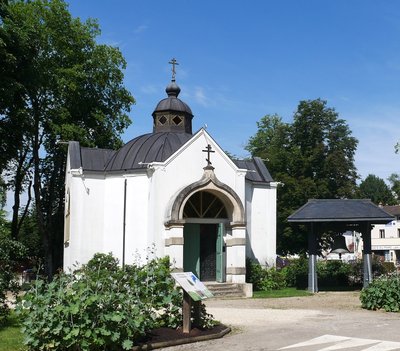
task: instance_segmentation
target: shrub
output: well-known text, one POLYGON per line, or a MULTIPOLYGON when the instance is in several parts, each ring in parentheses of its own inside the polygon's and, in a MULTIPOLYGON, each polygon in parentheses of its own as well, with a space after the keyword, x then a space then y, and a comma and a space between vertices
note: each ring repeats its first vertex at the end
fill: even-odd
POLYGON ((342 261, 332 260, 326 261, 319 261, 317 264, 318 284, 321 286, 326 287, 345 286, 349 286, 349 279, 351 272, 351 266, 347 263, 342 261))
POLYGON ((58 274, 50 284, 38 279, 16 309, 22 316, 23 331, 25 335, 25 343, 30 350, 67 350, 80 351, 103 350, 128 350, 151 330, 161 326, 177 328, 183 320, 181 314, 182 295, 175 287, 175 283, 170 274, 169 260, 167 258, 151 260, 144 266, 137 265, 127 266, 123 269, 118 266, 118 261, 110 255, 96 254, 89 262, 80 269, 68 274, 58 274))
POLYGON ((26 249, 21 243, 4 237, 0 237, 0 325, 4 324, 9 315, 9 302, 7 299, 7 292, 15 296, 18 294, 19 286, 15 272, 19 262, 25 257, 26 249))
POLYGON ((303 257, 302 258, 290 260, 288 265, 281 270, 285 272, 287 286, 291 287, 295 287, 299 289, 306 289, 308 282, 308 259, 303 257))
POLYGON ((400 308, 400 280, 399 276, 391 275, 383 276, 373 281, 369 284, 368 288, 364 288, 361 292, 360 297, 362 307, 366 309, 373 310, 383 309, 388 312, 399 312, 400 308))
POLYGON ((274 267, 270 268, 265 268, 256 262, 249 259, 247 259, 246 264, 246 281, 253 284, 253 288, 256 292, 261 290, 265 291, 282 289, 287 286, 286 281, 285 270, 278 270, 274 267))

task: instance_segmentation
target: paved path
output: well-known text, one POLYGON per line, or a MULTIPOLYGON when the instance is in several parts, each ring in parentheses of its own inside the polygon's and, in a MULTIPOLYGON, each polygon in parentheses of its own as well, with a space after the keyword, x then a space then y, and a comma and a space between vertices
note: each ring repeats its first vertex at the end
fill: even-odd
POLYGON ((210 300, 207 304, 207 311, 213 314, 217 320, 232 327, 233 331, 222 339, 191 344, 168 348, 169 351, 196 350, 205 350, 209 351, 220 350, 232 351, 255 350, 322 351, 338 350, 361 351, 379 351, 400 350, 400 314, 361 310, 354 293, 334 293, 329 295, 318 294, 314 297, 285 299, 273 300, 259 300, 253 299, 239 300, 210 300))

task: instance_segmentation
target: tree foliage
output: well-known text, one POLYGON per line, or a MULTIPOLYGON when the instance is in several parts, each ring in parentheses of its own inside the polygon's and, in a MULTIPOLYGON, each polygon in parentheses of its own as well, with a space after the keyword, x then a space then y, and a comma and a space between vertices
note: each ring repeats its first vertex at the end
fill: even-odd
POLYGON ((391 190, 384 180, 374 175, 370 174, 359 184, 359 197, 364 198, 371 199, 372 202, 378 205, 392 205, 396 204, 396 200, 391 190))
POLYGON ((294 115, 292 123, 286 123, 277 115, 267 115, 258 122, 258 131, 249 141, 247 149, 252 155, 262 157, 274 180, 282 183, 278 190, 277 250, 282 254, 303 252, 307 246, 306 233, 300 228, 290 226, 287 221, 287 217, 311 198, 351 198, 355 196, 357 174, 354 162, 354 155, 358 142, 352 135, 347 123, 338 117, 338 113, 332 108, 328 107, 326 101, 318 99, 300 102, 294 115))
POLYGON ((11 0, 0 4, 0 112, 0 152, 0 166, 7 171, 10 186, 14 191, 12 234, 17 239, 21 226, 21 221, 29 208, 22 209, 20 194, 24 192, 31 194, 35 204, 36 220, 46 254, 47 265, 50 271, 61 264, 64 191, 63 187, 66 155, 66 147, 56 143, 61 140, 76 140, 85 146, 115 148, 121 145, 120 135, 131 122, 127 114, 135 100, 123 85, 123 73, 126 63, 118 48, 97 44, 96 39, 100 32, 97 22, 91 19, 84 22, 70 15, 67 4, 61 0, 11 0))

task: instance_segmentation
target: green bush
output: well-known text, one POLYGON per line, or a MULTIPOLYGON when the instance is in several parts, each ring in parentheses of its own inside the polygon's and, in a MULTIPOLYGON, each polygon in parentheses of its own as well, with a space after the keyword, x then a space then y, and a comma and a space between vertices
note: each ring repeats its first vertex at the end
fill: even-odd
POLYGON ((376 310, 383 309, 388 312, 399 312, 400 308, 400 280, 399 276, 391 275, 383 276, 373 281, 369 284, 368 288, 364 288, 361 292, 360 297, 361 303, 363 308, 371 310, 376 310))
POLYGON ((4 237, 0 237, 0 325, 4 324, 8 317, 10 311, 7 299, 7 293, 9 293, 15 297, 16 297, 19 291, 19 284, 17 280, 15 272, 19 263, 26 255, 26 248, 19 242, 4 237))
POLYGON ((182 324, 181 304, 183 295, 175 288, 175 283, 170 274, 169 260, 167 258, 151 260, 144 266, 137 265, 127 266, 123 269, 118 266, 118 261, 110 255, 96 254, 89 262, 80 269, 68 274, 59 274, 50 284, 40 280, 35 282, 31 290, 27 292, 17 309, 22 321, 26 344, 30 350, 69 350, 78 351, 131 349, 133 345, 142 339, 148 331, 161 326, 175 328, 182 324))
POLYGON ((253 284, 254 291, 263 291, 278 290, 287 287, 286 281, 285 270, 278 270, 274 267, 270 268, 265 268, 256 262, 249 259, 247 259, 246 264, 246 281, 253 284))
POLYGON ((352 270, 350 264, 342 261, 334 260, 329 260, 327 261, 318 261, 317 266, 318 282, 319 286, 324 287, 349 286, 349 282, 350 276, 352 270))
POLYGON ((285 274, 287 286, 291 287, 295 287, 298 289, 303 289, 307 288, 308 280, 308 259, 303 257, 297 259, 293 259, 289 261, 289 265, 283 268, 282 270, 285 274))

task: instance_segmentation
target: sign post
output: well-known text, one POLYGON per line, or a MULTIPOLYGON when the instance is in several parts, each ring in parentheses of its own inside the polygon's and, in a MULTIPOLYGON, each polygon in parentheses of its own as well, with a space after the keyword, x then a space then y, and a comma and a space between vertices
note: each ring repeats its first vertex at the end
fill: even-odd
POLYGON ((191 329, 191 316, 192 300, 194 303, 194 325, 198 325, 200 318, 200 301, 214 296, 195 275, 191 272, 185 272, 181 273, 170 273, 175 280, 183 289, 183 304, 182 308, 183 318, 183 333, 189 333, 191 329))

